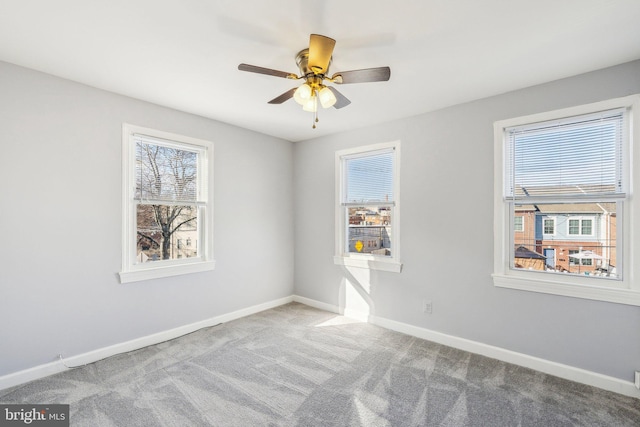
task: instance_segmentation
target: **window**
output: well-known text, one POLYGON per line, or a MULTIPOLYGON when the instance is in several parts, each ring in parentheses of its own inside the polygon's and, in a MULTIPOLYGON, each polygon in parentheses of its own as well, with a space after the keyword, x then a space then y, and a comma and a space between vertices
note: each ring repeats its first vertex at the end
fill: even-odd
POLYGON ((575 250, 569 250, 570 265, 578 265, 589 266, 593 265, 593 260, 590 258, 582 258, 576 257, 583 253, 581 250, 577 250, 573 249, 575 250))
POLYGON ((631 173, 632 167, 640 167, 631 156, 633 141, 638 139, 639 117, 635 113, 640 107, 640 96, 627 97, 535 115, 495 122, 494 259, 494 282, 497 286, 636 305, 640 305, 640 286, 630 279, 640 271, 632 262, 634 247, 633 231, 638 229, 640 222, 633 213, 635 208, 630 189, 638 187, 638 177, 631 173), (515 236, 519 229, 515 217, 529 215, 535 218, 535 237, 526 242, 515 236), (550 263, 550 254, 554 254, 554 261, 550 263))
POLYGON ((570 219, 569 222, 569 234, 572 235, 576 235, 580 234, 580 220, 574 219, 570 219))
POLYGON ((212 231, 213 227, 212 184, 213 146, 210 142, 126 124, 123 128, 123 260, 120 275, 121 283, 209 270, 214 269, 212 231), (190 247, 193 240, 195 248, 190 247))
POLYGON ((400 272, 399 251, 399 160, 400 142, 392 142, 339 151, 336 154, 336 251, 334 259, 335 264, 391 271, 400 272))
POLYGON ((523 232, 524 230, 524 217, 520 216, 515 216, 514 219, 514 231, 517 232, 523 232))
POLYGON ((573 218, 569 218, 568 223, 569 228, 568 231, 569 235, 585 235, 589 236, 593 234, 592 229, 593 231, 593 219, 573 218))

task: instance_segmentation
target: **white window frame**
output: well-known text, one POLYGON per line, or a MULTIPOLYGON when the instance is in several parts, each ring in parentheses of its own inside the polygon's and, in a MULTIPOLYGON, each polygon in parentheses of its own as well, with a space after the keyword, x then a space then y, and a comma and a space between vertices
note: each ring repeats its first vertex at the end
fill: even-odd
POLYGON ((525 219, 524 215, 517 215, 515 216, 514 217, 514 232, 524 232, 525 228, 525 219), (518 228, 516 228, 515 222, 515 218, 520 218, 521 220, 520 227, 518 228))
POLYGON ((542 218, 542 232, 543 236, 554 236, 556 233, 556 218, 554 217, 544 217, 546 218, 542 218), (545 223, 547 221, 551 221, 553 224, 553 233, 547 233, 545 232, 546 228, 545 223))
POLYGON ((571 237, 572 236, 581 237, 585 236, 589 237, 593 237, 595 234, 595 217, 569 216, 566 221, 567 225, 567 236, 571 237), (580 231, 576 234, 570 233, 570 220, 578 220, 579 222, 578 231, 580 231), (583 234, 583 221, 586 220, 591 222, 591 234, 583 234))
POLYGON ((569 265, 572 266, 590 266, 594 265, 593 258, 586 258, 576 259, 571 257, 572 254, 578 253, 582 250, 578 249, 570 249, 568 251, 569 265), (588 259, 589 263, 585 263, 588 259))
POLYGON ((337 151, 335 155, 335 242, 334 264, 339 265, 401 273, 402 265, 400 257, 400 141, 394 141, 363 146, 337 151), (363 155, 382 150, 393 150, 394 156, 393 185, 394 203, 392 209, 391 230, 391 256, 387 256, 349 252, 346 246, 347 236, 348 216, 344 210, 349 208, 342 203, 346 188, 344 167, 347 158, 352 158, 359 155, 363 155))
POLYGON ((213 142, 124 123, 122 138, 122 194, 123 198, 122 237, 122 270, 119 274, 121 284, 125 283, 205 271, 215 270, 215 262, 213 255, 213 142), (135 171, 136 161, 134 134, 136 134, 171 142, 175 147, 198 151, 198 174, 200 194, 199 201, 204 201, 206 214, 198 218, 198 240, 202 242, 201 251, 198 257, 143 263, 136 263, 137 238, 135 193, 136 189, 135 171))
POLYGON ((494 267, 493 280, 494 286, 515 289, 640 306, 640 263, 632 262, 636 249, 633 244, 638 241, 640 230, 639 202, 634 200, 633 193, 634 189, 640 188, 640 149, 632 149, 635 141, 640 141, 640 94, 516 118, 494 122, 494 267), (549 273, 515 269, 510 268, 512 252, 512 238, 509 224, 512 217, 508 204, 504 200, 504 181, 506 173, 504 157, 505 129, 512 127, 594 113, 619 108, 627 109, 625 132, 623 145, 627 190, 627 197, 621 204, 617 238, 621 254, 618 263, 625 268, 621 280, 609 280, 587 276, 549 273))

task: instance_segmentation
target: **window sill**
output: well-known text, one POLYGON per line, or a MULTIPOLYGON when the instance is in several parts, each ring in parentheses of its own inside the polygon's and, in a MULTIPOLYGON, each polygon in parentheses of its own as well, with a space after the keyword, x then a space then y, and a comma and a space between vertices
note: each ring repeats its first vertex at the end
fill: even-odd
POLYGON ((615 288, 595 285, 587 283, 588 279, 580 283, 572 283, 550 280, 542 280, 538 278, 526 277, 518 275, 492 274, 494 286, 499 287, 551 294, 586 299, 617 303, 636 306, 640 306, 640 291, 626 288, 615 288))
POLYGON ((215 260, 210 261, 203 261, 186 264, 164 266, 128 271, 119 272, 120 283, 126 283, 174 276, 205 271, 210 271, 215 269, 215 260))
POLYGON ((402 269, 402 263, 392 259, 381 259, 373 256, 369 257, 363 256, 354 257, 348 256, 342 256, 336 255, 334 258, 334 264, 338 265, 342 265, 350 267, 362 268, 374 270, 386 271, 400 273, 402 269))

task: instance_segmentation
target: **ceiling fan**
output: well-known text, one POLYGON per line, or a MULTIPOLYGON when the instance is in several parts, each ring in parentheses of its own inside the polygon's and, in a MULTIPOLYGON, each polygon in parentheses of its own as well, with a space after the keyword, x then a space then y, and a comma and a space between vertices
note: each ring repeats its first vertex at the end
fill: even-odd
POLYGON ((297 54, 295 59, 301 75, 276 70, 243 63, 238 66, 238 70, 297 80, 302 79, 306 80, 301 86, 291 89, 268 102, 270 104, 280 104, 292 98, 302 106, 303 110, 313 112, 315 117, 313 128, 316 128, 318 103, 324 108, 332 107, 339 109, 348 106, 351 102, 334 87, 325 85, 325 81, 337 84, 345 84, 384 81, 388 81, 390 77, 390 67, 381 67, 338 72, 329 77, 329 67, 331 63, 332 55, 336 41, 323 35, 311 34, 308 48, 302 50, 297 54))

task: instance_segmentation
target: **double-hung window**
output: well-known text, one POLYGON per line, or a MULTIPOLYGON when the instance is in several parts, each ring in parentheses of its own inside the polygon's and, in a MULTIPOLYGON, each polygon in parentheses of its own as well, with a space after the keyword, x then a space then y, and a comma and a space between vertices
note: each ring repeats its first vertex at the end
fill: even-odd
POLYGON ((212 231, 213 227, 212 184, 213 146, 211 142, 126 124, 123 128, 123 258, 120 279, 121 283, 209 270, 214 269, 212 231))
POLYGON ((514 231, 519 232, 523 232, 524 230, 524 217, 522 216, 515 216, 514 219, 514 231))
POLYGON ((555 219, 553 218, 543 218, 543 234, 548 235, 554 235, 555 233, 555 219))
POLYGON ((574 235, 572 236, 581 235, 592 235, 593 225, 593 219, 579 218, 568 218, 568 231, 569 235, 574 235))
POLYGON ((633 213, 636 208, 631 194, 634 167, 639 170, 638 160, 632 157, 633 140, 637 140, 640 97, 632 96, 583 106, 495 122, 494 271, 494 284, 498 286, 630 304, 640 305, 640 289, 633 279, 640 271, 631 261, 634 249, 632 231, 638 230, 639 221, 633 213), (534 238, 524 241, 516 238, 517 224, 513 219, 525 213, 535 218, 534 238))
POLYGON ((399 172, 400 142, 373 145, 338 151, 336 155, 336 253, 334 258, 335 264, 397 272, 401 272, 399 240, 399 172))

